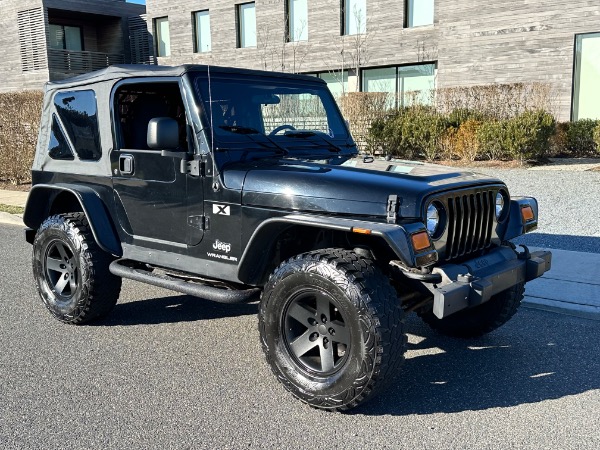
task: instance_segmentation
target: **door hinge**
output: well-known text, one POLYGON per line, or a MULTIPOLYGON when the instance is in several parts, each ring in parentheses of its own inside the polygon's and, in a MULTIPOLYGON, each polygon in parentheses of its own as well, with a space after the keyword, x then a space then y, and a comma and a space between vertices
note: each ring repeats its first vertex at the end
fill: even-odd
POLYGON ((193 160, 187 161, 183 159, 181 161, 181 165, 180 169, 181 173, 186 174, 193 176, 200 176, 200 161, 196 160, 193 160))
POLYGON ((210 222, 208 217, 206 216, 189 216, 188 219, 188 225, 195 228, 205 231, 209 229, 209 226, 210 222))
POLYGON ((389 195, 387 203, 387 223, 393 224, 397 222, 397 215, 399 208, 398 195, 389 195))

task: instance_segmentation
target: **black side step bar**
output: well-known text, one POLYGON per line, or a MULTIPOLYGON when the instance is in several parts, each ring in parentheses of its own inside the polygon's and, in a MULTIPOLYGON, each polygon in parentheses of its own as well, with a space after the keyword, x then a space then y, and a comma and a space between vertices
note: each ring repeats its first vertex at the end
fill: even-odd
POLYGON ((158 275, 142 269, 138 269, 130 267, 124 264, 127 260, 120 259, 112 262, 109 267, 110 272, 117 276, 172 290, 178 292, 206 299, 217 302, 230 304, 251 302, 259 299, 261 289, 257 288, 252 288, 244 290, 231 290, 194 283, 163 275, 158 275))

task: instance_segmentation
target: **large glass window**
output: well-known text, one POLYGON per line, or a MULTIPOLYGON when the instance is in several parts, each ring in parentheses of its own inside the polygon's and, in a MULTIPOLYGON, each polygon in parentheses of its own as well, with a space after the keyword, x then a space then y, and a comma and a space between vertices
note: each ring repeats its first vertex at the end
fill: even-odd
POLYGON ((435 87, 435 64, 424 64, 420 65, 398 67, 398 92, 401 94, 402 106, 404 106, 415 103, 420 104, 431 104, 433 91, 435 87))
POLYGON ((83 51, 83 46, 82 31, 81 27, 73 26, 50 24, 49 27, 49 46, 53 49, 59 49, 74 51, 83 51))
POLYGON ((318 74, 318 77, 322 79, 326 82, 329 89, 333 95, 336 99, 344 94, 348 92, 348 71, 344 70, 345 71, 340 71, 330 72, 318 74))
POLYGON ((405 27, 414 27, 433 24, 434 22, 434 10, 435 0, 406 0, 405 19, 405 27))
POLYGON ((251 47, 255 47, 257 44, 256 21, 255 2, 238 5, 238 46, 242 48, 251 47))
POLYGON ((343 16, 343 27, 342 34, 349 35, 361 34, 366 33, 367 23, 367 7, 366 0, 342 0, 343 16))
POLYGON ((573 120, 586 119, 600 119, 600 89, 598 89, 598 85, 600 78, 600 33, 591 33, 593 34, 578 35, 576 39, 574 81, 573 112, 572 111, 573 120))
POLYGON ((288 41, 304 41, 308 40, 308 17, 307 0, 288 0, 287 6, 288 10, 288 41))
POLYGON ((204 52, 211 52, 211 41, 210 20, 209 11, 205 10, 193 13, 194 17, 195 43, 195 52, 201 53, 204 52))
POLYGON ((397 67, 391 67, 389 68, 381 68, 364 70, 362 74, 362 90, 365 92, 376 92, 389 94, 386 100, 386 104, 388 108, 393 108, 396 104, 397 80, 397 67))
POLYGON ((161 57, 165 57, 170 56, 171 52, 170 45, 170 37, 169 22, 167 17, 164 17, 155 19, 155 32, 156 38, 157 56, 161 57))
MULTIPOLYGON (((69 138, 79 158, 83 160, 99 160, 101 156, 101 149, 97 113, 96 97, 94 92, 90 90, 79 91, 63 92, 56 95, 54 99, 54 105, 69 138)), ((60 143, 60 138, 56 140, 60 143)))
POLYGON ((430 104, 433 98, 433 90, 435 87, 435 64, 422 64, 417 65, 369 69, 363 70, 362 75, 362 90, 365 92, 381 92, 390 94, 388 100, 388 106, 392 107, 396 106, 401 107, 416 103, 421 104, 430 104))

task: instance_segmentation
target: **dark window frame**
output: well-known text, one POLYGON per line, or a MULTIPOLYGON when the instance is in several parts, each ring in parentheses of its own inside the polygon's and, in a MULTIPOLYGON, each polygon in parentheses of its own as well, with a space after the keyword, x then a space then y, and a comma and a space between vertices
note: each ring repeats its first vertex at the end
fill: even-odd
POLYGON ((85 43, 84 36, 83 27, 78 25, 74 25, 61 23, 50 23, 47 25, 59 26, 62 28, 63 38, 63 48, 61 49, 68 51, 77 51, 79 50, 70 50, 66 48, 66 42, 67 44, 66 36, 65 27, 78 28, 79 30, 81 46, 81 50, 80 51, 85 51, 85 43))
POLYGON ((411 26, 409 24, 409 0, 404 0, 404 13, 403 28, 418 28, 424 26, 434 25, 436 22, 436 14, 435 7, 437 0, 434 0, 434 7, 432 23, 427 25, 411 26))
POLYGON ((209 21, 210 23, 210 8, 200 10, 192 11, 191 16, 192 23, 193 45, 193 52, 198 54, 205 53, 210 53, 212 50, 212 35, 211 38, 211 48, 209 51, 203 52, 198 48, 198 29, 197 27, 198 23, 196 18, 196 14, 206 12, 208 13, 209 21))
MULTIPOLYGON (((166 16, 162 16, 154 18, 153 20, 154 42, 156 50, 156 56, 159 57, 169 57, 171 56, 171 52, 169 52, 169 55, 161 55, 160 53, 159 36, 157 22, 162 19, 166 19, 168 24, 169 22, 169 17, 168 15, 166 16)), ((169 35, 170 33, 170 25, 169 27, 169 35)), ((169 42, 170 40, 170 35, 169 37, 169 42)))
MULTIPOLYGON (((249 1, 245 2, 235 4, 236 12, 236 48, 253 48, 251 47, 242 47, 242 19, 241 10, 243 6, 250 4, 254 4, 255 12, 256 15, 256 1, 249 1)), ((255 26, 257 29, 256 23, 255 26)))
POLYGON ((573 40, 573 50, 572 67, 571 90, 571 95, 570 114, 569 118, 571 122, 575 120, 575 108, 576 98, 575 100, 576 91, 577 65, 577 49, 578 39, 583 36, 600 34, 600 30, 596 32, 575 33, 573 40))

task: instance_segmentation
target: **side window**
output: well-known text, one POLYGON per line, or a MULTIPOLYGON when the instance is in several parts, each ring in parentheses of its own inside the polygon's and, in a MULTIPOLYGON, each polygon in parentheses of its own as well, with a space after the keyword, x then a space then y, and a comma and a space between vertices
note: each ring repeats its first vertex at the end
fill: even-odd
POLYGON ((175 119, 179 125, 179 144, 182 149, 188 150, 185 110, 178 84, 173 82, 166 83, 147 83, 125 84, 117 89, 115 96, 115 120, 118 125, 117 131, 117 138, 120 148, 148 150, 147 141, 147 132, 148 124, 152 118, 163 117, 169 117, 175 119))
POLYGON ((88 90, 78 91, 62 92, 57 94, 54 99, 54 104, 59 117, 72 144, 76 153, 81 160, 89 160, 96 161, 100 159, 102 153, 101 149, 98 122, 96 98, 94 91, 88 90))
POLYGON ((53 115, 52 122, 51 133, 48 152, 49 156, 53 159, 60 160, 73 160, 74 156, 69 146, 57 119, 55 114, 53 115))

